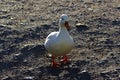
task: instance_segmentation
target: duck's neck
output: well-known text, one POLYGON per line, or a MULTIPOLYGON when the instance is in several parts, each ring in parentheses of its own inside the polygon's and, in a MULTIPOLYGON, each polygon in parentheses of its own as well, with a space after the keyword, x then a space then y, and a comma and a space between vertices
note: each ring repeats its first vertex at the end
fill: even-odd
POLYGON ((69 35, 68 31, 65 26, 60 25, 59 28, 60 26, 59 31, 59 35, 63 34, 64 35, 69 35))

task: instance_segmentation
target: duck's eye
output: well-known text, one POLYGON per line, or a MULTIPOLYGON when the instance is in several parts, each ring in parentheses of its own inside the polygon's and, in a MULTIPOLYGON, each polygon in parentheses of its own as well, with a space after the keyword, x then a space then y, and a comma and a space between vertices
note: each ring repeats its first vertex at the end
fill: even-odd
POLYGON ((61 20, 64 20, 62 17, 61 20))

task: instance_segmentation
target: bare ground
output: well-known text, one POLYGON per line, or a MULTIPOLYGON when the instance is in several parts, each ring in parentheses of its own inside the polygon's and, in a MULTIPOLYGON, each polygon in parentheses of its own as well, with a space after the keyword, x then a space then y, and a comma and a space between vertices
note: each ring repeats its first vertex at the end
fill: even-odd
POLYGON ((1 0, 0 3, 0 79, 3 80, 119 80, 120 78, 120 4, 119 0, 86 0, 82 1, 78 0, 41 0, 1 0), (51 68, 49 64, 51 59, 47 55, 46 51, 43 44, 46 37, 50 32, 58 30, 58 22, 59 16, 64 13, 69 15, 71 25, 71 29, 70 34, 74 37, 75 47, 68 56, 71 60, 70 64, 59 66, 61 67, 55 69, 51 68), (75 27, 76 23, 81 23, 86 26, 75 27))

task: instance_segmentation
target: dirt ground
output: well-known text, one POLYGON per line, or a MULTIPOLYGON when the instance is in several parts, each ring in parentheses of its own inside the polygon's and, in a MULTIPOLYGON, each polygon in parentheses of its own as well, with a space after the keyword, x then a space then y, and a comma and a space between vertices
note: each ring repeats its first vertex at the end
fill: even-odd
POLYGON ((120 80, 120 0, 0 0, 0 80, 120 80), (69 16, 71 28, 70 33, 74 40, 75 46, 68 56, 71 60, 70 64, 62 65, 58 68, 51 68, 50 66, 51 58, 48 56, 43 44, 47 35, 53 31, 57 31, 59 29, 58 25, 58 21, 61 14, 66 14, 69 16), (83 24, 83 25, 76 27, 77 22, 83 24))

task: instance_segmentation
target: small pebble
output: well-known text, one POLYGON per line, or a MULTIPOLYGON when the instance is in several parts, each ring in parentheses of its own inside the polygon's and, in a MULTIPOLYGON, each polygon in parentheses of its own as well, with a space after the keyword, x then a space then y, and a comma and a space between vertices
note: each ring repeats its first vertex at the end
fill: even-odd
POLYGON ((30 76, 28 77, 24 77, 24 79, 22 80, 33 80, 35 78, 30 76))
POLYGON ((110 72, 108 71, 104 71, 106 72, 102 72, 99 74, 103 77, 108 77, 109 74, 110 76, 110 72))
POLYGON ((6 77, 2 78, 2 80, 12 80, 12 78, 8 76, 4 76, 6 77))
POLYGON ((106 64, 107 62, 108 64, 108 60, 106 59, 99 61, 99 66, 102 66, 106 64))
POLYGON ((85 24, 77 23, 76 26, 77 30, 80 31, 84 31, 89 29, 90 28, 86 25, 85 24))
POLYGON ((120 71, 120 68, 116 68, 117 71, 120 71))
POLYGON ((80 80, 91 80, 91 77, 89 73, 87 72, 89 71, 83 70, 81 73, 81 75, 80 80))
POLYGON ((89 12, 90 11, 94 10, 92 8, 88 8, 89 12))
POLYGON ((77 22, 76 27, 79 27, 84 24, 78 23, 77 22))

